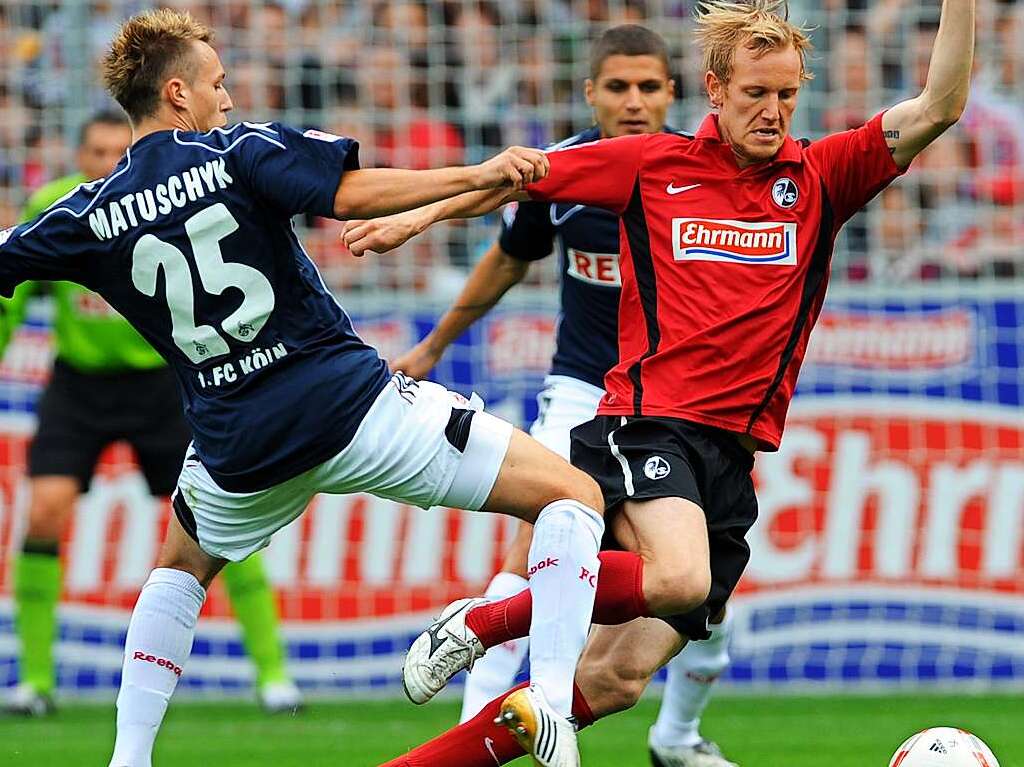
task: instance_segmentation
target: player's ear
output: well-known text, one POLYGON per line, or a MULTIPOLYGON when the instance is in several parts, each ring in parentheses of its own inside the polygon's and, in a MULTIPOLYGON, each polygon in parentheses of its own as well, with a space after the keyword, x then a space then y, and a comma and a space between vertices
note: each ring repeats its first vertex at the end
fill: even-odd
POLYGON ((594 81, 590 78, 585 79, 585 97, 588 105, 592 107, 594 106, 594 94, 595 86, 594 81))
POLYGON ((164 93, 168 101, 173 107, 183 109, 188 107, 188 86, 182 78, 172 77, 164 84, 164 93))
POLYGON ((724 92, 724 85, 714 72, 708 70, 705 76, 705 86, 712 107, 716 108, 720 108, 723 102, 724 92))
POLYGON ((676 81, 670 78, 668 81, 668 85, 669 99, 670 102, 675 100, 677 92, 676 87, 676 81))

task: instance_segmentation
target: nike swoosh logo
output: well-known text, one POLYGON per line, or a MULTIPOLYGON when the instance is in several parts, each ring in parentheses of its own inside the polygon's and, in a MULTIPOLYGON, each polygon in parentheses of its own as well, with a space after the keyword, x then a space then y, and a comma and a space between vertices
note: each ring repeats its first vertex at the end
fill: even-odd
POLYGON ((576 205, 572 207, 566 212, 560 216, 557 214, 557 204, 552 204, 550 211, 550 219, 553 226, 560 226, 577 213, 583 210, 587 206, 581 205, 576 205))
POLYGON ((457 615, 467 608, 470 605, 467 605, 462 608, 454 612, 448 616, 442 621, 430 627, 427 631, 431 647, 428 657, 432 657, 443 644, 447 641, 447 637, 438 640, 438 635, 441 629, 451 620, 457 615))
POLYGON ((694 189, 703 185, 699 183, 680 187, 675 187, 673 182, 670 182, 666 189, 667 194, 674 195, 694 189))

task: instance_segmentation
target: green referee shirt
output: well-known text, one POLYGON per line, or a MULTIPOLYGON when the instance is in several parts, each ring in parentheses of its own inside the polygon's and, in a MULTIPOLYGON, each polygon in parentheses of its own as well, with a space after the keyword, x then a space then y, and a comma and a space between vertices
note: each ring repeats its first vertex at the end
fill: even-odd
MULTIPOLYGON (((52 282, 47 285, 55 303, 55 319, 54 328, 57 358, 83 373, 111 373, 135 370, 149 370, 162 367, 166 364, 162 358, 137 332, 132 326, 97 294, 79 285, 68 282, 52 282)), ((16 329, 24 319, 28 301, 40 289, 40 283, 27 282, 20 285, 11 299, 0 299, 4 311, 0 328, 0 355, 5 350, 16 329)), ((22 214, 22 221, 30 221, 87 179, 82 174, 75 174, 54 181, 40 188, 28 200, 22 214)))

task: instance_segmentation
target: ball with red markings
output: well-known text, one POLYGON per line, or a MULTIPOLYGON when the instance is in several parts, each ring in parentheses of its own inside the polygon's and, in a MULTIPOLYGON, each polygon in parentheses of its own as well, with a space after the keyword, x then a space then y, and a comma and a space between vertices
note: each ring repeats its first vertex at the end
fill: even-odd
POLYGON ((890 760, 889 767, 999 767, 999 763, 988 746, 973 734, 961 729, 950 727, 937 727, 924 730, 908 738, 899 748, 890 760))

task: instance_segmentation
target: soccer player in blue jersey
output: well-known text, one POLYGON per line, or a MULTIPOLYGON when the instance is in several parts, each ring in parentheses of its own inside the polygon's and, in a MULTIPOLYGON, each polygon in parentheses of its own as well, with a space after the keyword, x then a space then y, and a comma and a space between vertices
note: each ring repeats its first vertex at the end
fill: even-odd
MULTIPOLYGON (((93 293, 74 283, 56 282, 47 286, 55 305, 54 330, 56 357, 53 372, 37 406, 37 429, 28 452, 29 499, 25 540, 12 565, 15 626, 20 646, 20 682, 5 704, 6 713, 39 717, 55 711, 52 694, 58 680, 53 649, 58 636, 57 605, 61 590, 60 541, 71 522, 80 494, 89 487, 100 452, 111 442, 125 440, 132 446, 143 477, 154 496, 169 496, 175 489, 183 451, 191 438, 182 411, 175 377, 159 354, 122 318, 93 293)), ((225 567, 223 581, 246 648, 255 665, 257 696, 262 706, 269 712, 295 712, 302 697, 287 673, 275 599, 259 555, 225 567)), ((124 113, 102 112, 89 119, 82 128, 77 159, 79 172, 52 182, 37 190, 26 204, 22 219, 30 221, 83 182, 110 175, 131 142, 131 130, 124 113)), ((21 283, 12 300, 0 300, 0 355, 24 317, 30 298, 45 288, 36 282, 21 283)))
MULTIPOLYGON (((564 763, 578 762, 575 729, 569 719, 575 667, 590 625, 595 584, 578 573, 598 570, 597 549, 604 530, 601 493, 593 480, 529 437, 436 384, 391 374, 379 355, 356 336, 348 316, 330 294, 292 229, 291 216, 302 212, 347 219, 397 212, 474 190, 517 189, 545 175, 548 158, 537 150, 513 148, 478 166, 432 170, 358 169, 357 142, 313 130, 301 132, 277 123, 246 123, 224 128, 232 105, 210 30, 184 14, 162 9, 132 17, 121 26, 103 63, 106 87, 130 116, 134 143, 109 177, 79 186, 36 219, 0 234, 0 291, 7 296, 24 279, 73 280, 97 292, 157 349, 175 370, 192 436, 173 500, 174 512, 156 567, 142 590, 127 633, 112 767, 146 767, 170 697, 186 663, 206 587, 227 561, 239 561, 266 545, 274 532, 297 517, 315 493, 369 492, 427 508, 438 505, 503 512, 534 523, 531 590, 535 595, 532 666, 545 703, 540 713, 564 763)), ((471 650, 458 642, 469 601, 446 611, 432 628, 420 676, 406 676, 407 692, 416 701, 432 697, 471 650)))
MULTIPOLYGON (((536 439, 568 459, 571 429, 594 418, 603 393, 604 376, 618 360, 619 246, 618 216, 606 210, 582 205, 524 202, 506 207, 501 234, 474 269, 460 295, 428 336, 392 365, 415 378, 425 377, 441 358, 447 347, 500 300, 505 292, 524 278, 531 262, 549 255, 557 241, 562 278, 557 343, 550 373, 539 396, 540 413, 530 432, 536 439)), ((562 149, 603 138, 665 130, 666 112, 675 95, 663 38, 643 26, 625 25, 607 30, 593 45, 585 97, 594 110, 595 126, 556 145, 562 149)), ((710 639, 691 643, 668 664, 668 678, 660 713, 649 739, 652 762, 658 767, 732 767, 715 744, 700 737, 699 724, 713 684, 727 666, 731 623, 722 611, 711 623, 710 639)), ((495 646, 476 663, 466 682, 461 720, 471 719, 484 705, 512 685, 527 650, 527 639, 495 646)), ((499 573, 490 581, 485 597, 500 600, 526 588, 526 559, 532 527, 523 523, 499 573)))

